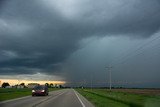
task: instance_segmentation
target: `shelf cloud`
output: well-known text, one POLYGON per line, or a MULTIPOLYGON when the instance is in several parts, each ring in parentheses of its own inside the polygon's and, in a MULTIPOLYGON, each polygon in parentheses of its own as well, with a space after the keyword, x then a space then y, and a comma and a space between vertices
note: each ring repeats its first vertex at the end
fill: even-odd
MULTIPOLYGON (((158 35, 160 26, 160 2, 157 0, 135 0, 131 1, 125 0, 103 0, 99 1, 93 0, 65 0, 61 1, 53 0, 26 0, 28 1, 16 0, 12 1, 8 0, 1 0, 0 3, 0 75, 23 74, 34 74, 39 72, 50 75, 54 75, 54 73, 66 73, 64 78, 69 81, 74 81, 77 77, 81 82, 83 78, 79 75, 83 72, 91 73, 92 67, 90 66, 85 67, 82 63, 77 65, 79 61, 85 60, 80 56, 87 55, 86 59, 88 59, 87 63, 91 63, 94 58, 100 57, 102 66, 110 62, 113 56, 118 56, 118 53, 114 55, 116 49, 117 50, 127 48, 135 43, 140 42, 144 43, 149 40, 152 40, 154 35, 158 35), (95 50, 95 54, 90 54, 90 59, 88 54, 93 52, 91 51, 95 50), (111 43, 107 40, 112 40, 117 43, 111 43), (105 49, 107 47, 106 51, 99 50, 99 48, 105 49), (114 44, 122 44, 119 47, 114 44), (106 59, 110 60, 107 62, 103 61, 106 59), (106 53, 106 54, 99 53, 101 52, 106 53), (93 48, 96 47, 97 51, 93 48), (132 43, 129 41, 133 41, 132 43)), ((94 72, 99 71, 101 66, 98 63, 94 72)), ((137 47, 132 47, 134 51, 137 47)), ((101 77, 101 75, 98 76, 97 79, 101 77)), ((159 68, 155 69, 158 70, 159 68)))

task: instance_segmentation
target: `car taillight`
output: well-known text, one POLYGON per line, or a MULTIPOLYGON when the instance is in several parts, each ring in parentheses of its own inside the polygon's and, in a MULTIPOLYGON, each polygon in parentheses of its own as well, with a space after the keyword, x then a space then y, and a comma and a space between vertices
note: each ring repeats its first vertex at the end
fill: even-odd
POLYGON ((44 90, 40 91, 42 92, 46 91, 44 90))

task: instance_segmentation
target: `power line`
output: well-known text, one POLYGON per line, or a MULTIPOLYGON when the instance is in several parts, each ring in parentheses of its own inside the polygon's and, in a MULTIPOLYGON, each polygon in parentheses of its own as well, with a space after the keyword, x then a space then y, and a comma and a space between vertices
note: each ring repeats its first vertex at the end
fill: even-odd
MULTIPOLYGON (((126 63, 126 62, 130 60, 126 60, 136 56, 140 55, 144 53, 144 51, 141 51, 141 52, 134 55, 130 57, 129 57, 122 61, 116 64, 117 65, 126 63)), ((153 46, 159 46, 160 44, 156 45, 153 46)), ((156 47, 159 48, 160 48, 160 47, 156 47)), ((153 56, 153 55, 152 54, 152 56, 153 56)), ((154 56, 155 56, 155 55, 154 54, 154 56)))
MULTIPOLYGON (((135 50, 134 51, 129 51, 126 55, 123 56, 122 57, 118 58, 118 60, 115 60, 110 63, 115 65, 116 63, 114 64, 114 62, 116 61, 116 62, 123 62, 121 61, 122 59, 128 59, 132 57, 135 56, 135 53, 137 53, 137 52, 142 52, 144 50, 144 47, 148 46, 149 44, 151 44, 153 41, 158 40, 160 39, 160 36, 158 36, 155 38, 141 45, 141 46, 140 46, 135 50)), ((136 55, 137 55, 137 54, 136 55)))

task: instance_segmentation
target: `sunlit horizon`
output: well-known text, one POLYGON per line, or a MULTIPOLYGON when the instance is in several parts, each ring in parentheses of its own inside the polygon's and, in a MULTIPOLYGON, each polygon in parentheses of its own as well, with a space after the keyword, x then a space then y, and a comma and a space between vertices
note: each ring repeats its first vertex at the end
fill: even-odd
POLYGON ((10 85, 11 86, 17 85, 18 83, 18 85, 22 83, 26 83, 24 84, 27 85, 30 83, 37 83, 42 85, 46 83, 52 84, 51 83, 55 85, 55 84, 59 84, 57 85, 61 84, 62 85, 66 83, 66 81, 54 81, 40 80, 24 80, 10 79, 0 79, 0 85, 1 87, 4 82, 8 82, 10 85))

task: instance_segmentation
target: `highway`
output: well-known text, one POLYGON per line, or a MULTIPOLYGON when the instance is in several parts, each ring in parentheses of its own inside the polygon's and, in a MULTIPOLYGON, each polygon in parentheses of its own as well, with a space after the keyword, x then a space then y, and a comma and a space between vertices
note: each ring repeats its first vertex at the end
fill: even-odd
POLYGON ((54 91, 50 92, 48 96, 33 96, 35 97, 30 96, 19 98, 11 100, 0 102, 0 107, 94 107, 91 103, 82 96, 77 92, 73 89, 61 89, 63 90, 54 91))

